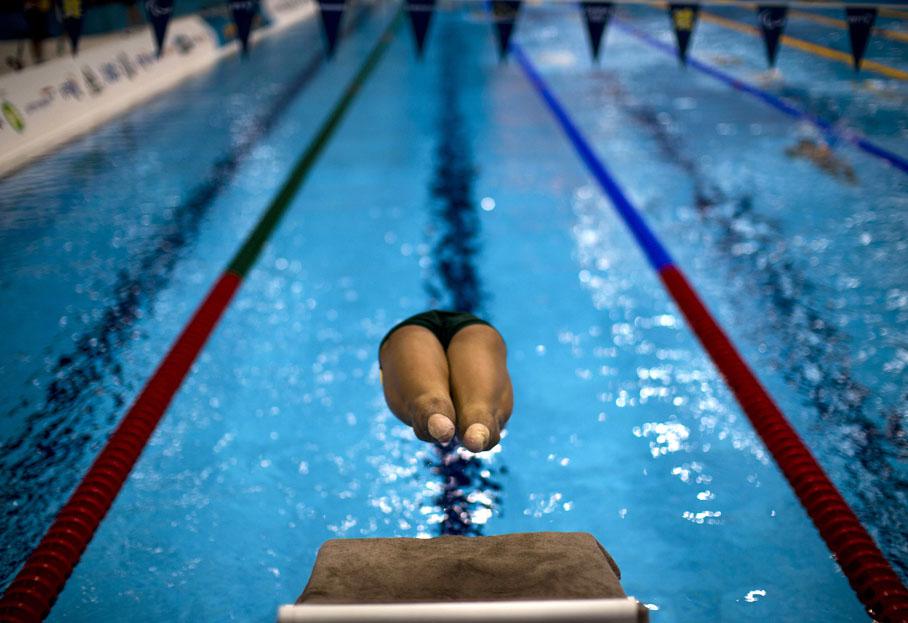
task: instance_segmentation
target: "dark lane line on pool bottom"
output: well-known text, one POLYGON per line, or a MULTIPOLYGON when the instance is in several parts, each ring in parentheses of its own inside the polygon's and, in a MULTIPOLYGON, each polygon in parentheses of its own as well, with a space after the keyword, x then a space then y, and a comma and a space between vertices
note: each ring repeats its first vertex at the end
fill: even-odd
POLYGON ((733 271, 737 269, 755 286, 749 294, 759 296, 769 312, 759 318, 767 325, 760 331, 788 349, 779 353, 774 364, 814 409, 822 423, 834 425, 834 429, 825 428, 823 442, 829 452, 838 451, 858 460, 847 462, 848 487, 861 502, 858 515, 874 528, 882 547, 903 578, 908 576, 908 526, 902 505, 908 484, 890 465, 908 454, 908 444, 898 408, 888 407, 883 409, 886 420, 879 426, 872 416, 871 391, 853 376, 848 361, 850 338, 836 328, 834 321, 823 316, 817 308, 808 303, 810 294, 819 290, 788 255, 784 238, 777 225, 756 212, 751 193, 730 196, 703 169, 698 159, 686 153, 681 140, 668 129, 672 124, 663 123, 667 111, 655 108, 632 97, 613 75, 599 74, 609 100, 650 134, 664 159, 683 171, 693 183, 693 204, 703 224, 718 232, 718 243, 733 271), (736 256, 730 252, 737 244, 755 244, 760 252, 736 256))
MULTIPOLYGON (((0 443, 0 480, 7 483, 0 495, 3 517, 0 539, 5 546, 0 557, 0 587, 4 587, 24 560, 29 548, 47 525, 61 496, 70 490, 78 478, 77 463, 96 441, 95 428, 110 429, 131 388, 123 382, 123 366, 118 356, 122 348, 135 340, 134 325, 152 305, 157 294, 167 286, 187 248, 195 242, 203 222, 215 200, 227 186, 258 143, 274 129, 301 91, 317 74, 323 63, 323 54, 319 51, 311 56, 276 97, 271 107, 250 124, 252 128, 232 150, 217 160, 206 178, 189 192, 186 200, 173 210, 173 219, 159 228, 148 246, 132 255, 137 258, 134 266, 120 271, 112 292, 113 301, 104 311, 97 324, 77 338, 74 350, 58 356, 45 392, 43 403, 35 408, 25 399, 4 415, 9 421, 22 416, 24 428, 16 437, 0 443), (35 409, 23 417, 21 412, 31 408, 35 409), (103 422, 92 419, 99 415, 103 416, 103 422), (84 432, 87 423, 93 432, 84 432)), ((347 24, 346 33, 360 26, 367 14, 363 9, 347 24)))
MULTIPOLYGON (((846 128, 838 128, 828 121, 798 108, 792 104, 772 94, 731 75, 690 55, 687 65, 722 82, 739 91, 750 95, 792 118, 809 123, 821 131, 829 143, 833 146, 842 140, 873 156, 885 161, 902 172, 908 174, 908 159, 892 152, 874 143, 857 132, 846 128)), ((644 32, 626 21, 617 18, 612 20, 617 28, 667 55, 676 57, 676 51, 672 46, 644 32)))
POLYGON ((871 616, 883 621, 900 621, 908 617, 908 591, 866 530, 720 326, 627 197, 522 48, 513 42, 511 49, 531 85, 544 102, 587 168, 631 231, 652 266, 735 396, 741 408, 773 457, 824 540, 856 594, 871 616))
MULTIPOLYGON (((473 191, 473 186, 477 171, 467 133, 467 119, 463 113, 459 95, 463 81, 461 70, 463 46, 458 26, 447 20, 440 25, 443 29, 436 38, 440 47, 440 60, 437 99, 437 142, 434 155, 435 165, 431 191, 434 205, 431 214, 435 242, 431 250, 435 275, 428 273, 424 284, 430 307, 481 314, 485 296, 475 260, 480 250, 479 237, 481 226, 473 191)), ((506 473, 506 467, 496 467, 458 448, 453 443, 446 446, 435 445, 436 461, 427 461, 427 467, 442 478, 442 488, 435 500, 445 518, 438 525, 438 535, 481 535, 485 521, 474 522, 480 508, 484 516, 492 514, 500 503, 502 486, 494 479, 498 473, 506 473)))
POLYGON ((101 522, 106 515, 173 398, 247 273, 276 227, 365 82, 378 64, 402 20, 403 12, 398 10, 338 100, 255 227, 246 238, 231 263, 216 282, 130 408, 79 485, 59 512, 39 544, 32 552, 0 600, 0 616, 5 621, 34 621, 46 617, 101 522))

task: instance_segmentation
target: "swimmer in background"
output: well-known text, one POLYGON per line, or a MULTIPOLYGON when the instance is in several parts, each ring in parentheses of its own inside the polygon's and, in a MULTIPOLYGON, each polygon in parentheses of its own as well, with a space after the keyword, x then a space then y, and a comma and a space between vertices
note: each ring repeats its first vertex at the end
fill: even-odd
POLYGON ((385 399, 392 412, 412 429, 420 440, 448 444, 456 435, 469 451, 478 452, 491 449, 499 443, 501 433, 513 410, 513 391, 506 365, 506 348, 503 338, 489 323, 469 313, 432 310, 415 315, 394 326, 379 345, 379 358, 385 399))
POLYGON ((799 157, 808 159, 825 172, 838 179, 843 179, 848 183, 853 185, 858 182, 854 170, 850 165, 836 157, 835 153, 826 143, 808 138, 801 138, 795 146, 787 148, 785 152, 788 157, 793 158, 799 157))

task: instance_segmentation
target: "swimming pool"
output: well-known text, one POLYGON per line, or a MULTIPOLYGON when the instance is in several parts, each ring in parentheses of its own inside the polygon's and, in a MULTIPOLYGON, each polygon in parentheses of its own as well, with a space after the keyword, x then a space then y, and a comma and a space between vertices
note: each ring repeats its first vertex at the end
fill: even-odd
MULTIPOLYGON (((50 615, 57 620, 273 620, 275 607, 300 593, 320 542, 333 537, 487 534, 536 530, 590 530, 622 567, 625 589, 658 610, 655 620, 754 619, 856 620, 864 612, 799 504, 680 314, 515 62, 498 64, 488 21, 477 11, 437 14, 424 61, 416 62, 408 32, 401 27, 210 340, 50 615), (505 441, 489 457, 439 456, 390 416, 381 397, 375 352, 380 337, 398 319, 432 306, 472 308, 493 320, 508 340, 517 405, 505 441)), ((659 235, 904 579, 908 569, 905 518, 908 291, 906 287, 905 175, 858 149, 840 148, 858 177, 852 186, 784 153, 812 129, 666 55, 624 29, 611 28, 601 67, 591 67, 576 11, 526 7, 515 37, 659 235)), ((2 343, 3 536, 2 575, 5 588, 110 432, 269 201, 391 16, 380 9, 357 18, 332 62, 322 63, 315 23, 259 43, 247 60, 227 59, 209 72, 2 181, 2 320, 12 329, 2 343)), ((782 49, 782 83, 764 76, 760 41, 702 22, 691 53, 906 156, 903 83, 854 81, 848 66, 782 49)), ((661 10, 620 11, 625 24, 668 36, 661 10)), ((788 32, 842 47, 842 34, 793 21, 788 32)), ((901 44, 875 39, 869 57, 895 65, 905 56, 901 44)))

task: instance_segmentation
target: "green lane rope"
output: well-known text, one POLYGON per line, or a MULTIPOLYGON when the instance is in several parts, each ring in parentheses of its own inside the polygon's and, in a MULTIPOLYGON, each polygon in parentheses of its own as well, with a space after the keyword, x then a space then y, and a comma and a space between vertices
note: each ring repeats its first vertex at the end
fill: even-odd
POLYGON ((242 278, 246 275, 259 256, 263 247, 281 219, 333 133, 337 128, 354 99, 388 47, 403 16, 403 9, 400 8, 367 58, 321 127, 317 135, 295 164, 290 174, 262 217, 249 235, 228 266, 228 271, 236 274, 242 278))

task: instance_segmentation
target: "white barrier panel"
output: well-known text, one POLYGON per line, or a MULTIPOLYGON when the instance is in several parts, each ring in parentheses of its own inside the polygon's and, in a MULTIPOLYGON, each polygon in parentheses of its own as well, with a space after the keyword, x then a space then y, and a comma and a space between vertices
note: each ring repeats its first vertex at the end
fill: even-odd
MULTIPOLYGON (((224 55, 237 52, 239 47, 236 41, 219 46, 217 37, 204 19, 193 16, 174 20, 169 25, 163 56, 157 59, 150 27, 137 30, 84 50, 76 57, 62 57, 0 78, 0 176, 109 120, 210 66, 224 55)), ((315 7, 313 0, 265 0, 261 8, 269 18, 270 26, 252 32, 253 41, 314 15, 315 7)))
POLYGON ((280 608, 278 614, 278 623, 383 623, 417 621, 423 623, 514 622, 581 623, 647 623, 649 610, 632 598, 616 598, 612 599, 585 599, 534 601, 450 602, 426 603, 330 605, 312 604, 285 605, 280 608))

